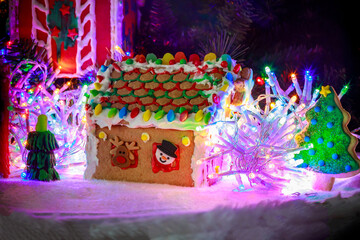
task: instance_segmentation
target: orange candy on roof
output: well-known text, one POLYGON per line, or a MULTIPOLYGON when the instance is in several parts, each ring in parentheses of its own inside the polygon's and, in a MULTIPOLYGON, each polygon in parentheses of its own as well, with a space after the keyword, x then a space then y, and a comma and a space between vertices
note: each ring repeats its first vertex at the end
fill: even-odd
POLYGON ((175 62, 178 62, 176 63, 180 62, 181 59, 185 59, 187 62, 187 59, 184 53, 182 52, 177 52, 175 55, 175 62))
POLYGON ((140 63, 144 63, 146 60, 144 55, 142 54, 138 55, 135 56, 135 61, 140 63))

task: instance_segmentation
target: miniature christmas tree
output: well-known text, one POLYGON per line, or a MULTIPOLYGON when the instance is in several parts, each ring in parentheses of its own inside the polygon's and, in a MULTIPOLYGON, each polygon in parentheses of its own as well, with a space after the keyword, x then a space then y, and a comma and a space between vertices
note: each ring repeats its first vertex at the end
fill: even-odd
POLYGON ((56 161, 55 156, 53 151, 59 147, 54 134, 47 130, 47 115, 39 115, 38 120, 36 126, 36 131, 30 132, 28 136, 26 147, 29 151, 27 159, 27 167, 26 178, 30 180, 50 181, 51 180, 60 180, 59 174, 57 172, 54 168, 56 161))
POLYGON ((316 179, 314 183, 314 189, 331 191, 335 178, 343 178, 352 176, 358 174, 360 162, 355 152, 355 148, 357 144, 357 140, 350 132, 347 126, 350 120, 350 114, 343 109, 339 99, 334 89, 329 86, 323 86, 320 92, 321 96, 316 105, 305 114, 308 123, 307 127, 300 133, 296 137, 297 144, 301 147, 312 144, 313 148, 301 151, 295 155, 295 159, 302 159, 304 162, 296 167, 309 168, 316 172, 316 179))

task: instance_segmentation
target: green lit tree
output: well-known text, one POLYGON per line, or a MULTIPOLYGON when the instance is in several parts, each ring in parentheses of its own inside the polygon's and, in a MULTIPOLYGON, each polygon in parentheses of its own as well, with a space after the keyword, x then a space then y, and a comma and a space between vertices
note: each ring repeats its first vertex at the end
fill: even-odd
POLYGON ((307 150, 303 150, 295 155, 295 159, 302 159, 304 162, 296 167, 307 168, 316 172, 316 178, 314 184, 314 189, 331 191, 335 178, 343 178, 352 176, 359 173, 360 161, 356 155, 355 148, 357 144, 357 140, 350 132, 347 126, 350 120, 350 114, 342 108, 340 101, 334 89, 329 86, 322 86, 320 98, 313 108, 306 113, 306 118, 308 124, 303 131, 296 136, 296 142, 302 148, 312 143, 313 147, 307 150))
POLYGON ((46 115, 39 115, 38 120, 36 126, 36 131, 30 132, 27 140, 26 149, 29 150, 27 161, 26 178, 30 180, 38 180, 43 181, 60 180, 59 174, 57 172, 54 167, 56 164, 56 159, 54 154, 54 150, 59 148, 58 144, 54 135, 54 134, 47 130, 47 119, 46 115))

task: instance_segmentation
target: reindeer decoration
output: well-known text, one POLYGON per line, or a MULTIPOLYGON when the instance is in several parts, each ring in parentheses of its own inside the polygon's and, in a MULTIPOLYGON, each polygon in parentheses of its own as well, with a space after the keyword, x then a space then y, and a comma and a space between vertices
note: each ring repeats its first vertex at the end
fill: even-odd
POLYGON ((138 150, 140 146, 135 146, 137 142, 130 142, 132 143, 125 142, 120 140, 118 136, 116 136, 114 140, 110 138, 110 142, 113 144, 114 148, 110 150, 110 154, 112 154, 112 160, 111 162, 113 166, 117 166, 121 168, 127 168, 136 163, 135 154, 131 151, 138 150))

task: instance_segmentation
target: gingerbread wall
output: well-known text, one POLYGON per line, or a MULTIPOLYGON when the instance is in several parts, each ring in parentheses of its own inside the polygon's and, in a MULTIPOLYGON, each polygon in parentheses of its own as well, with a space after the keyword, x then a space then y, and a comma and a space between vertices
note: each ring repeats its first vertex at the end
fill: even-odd
POLYGON ((110 131, 107 127, 103 128, 96 126, 95 134, 98 138, 100 132, 104 132, 107 135, 105 140, 99 138, 97 157, 99 160, 93 178, 111 180, 120 180, 137 182, 158 183, 192 187, 194 184, 192 177, 191 160, 194 150, 194 131, 182 131, 169 129, 149 128, 138 128, 134 129, 122 126, 112 126, 110 131), (154 173, 154 166, 152 166, 154 143, 161 144, 163 140, 169 141, 178 147, 179 161, 179 169, 171 170, 167 172, 158 169, 154 173), (113 144, 110 140, 114 140, 117 135, 121 141, 128 143, 136 142, 135 146, 139 146, 139 150, 133 151, 137 157, 137 166, 123 169, 118 166, 113 166, 112 161, 113 157, 111 152, 113 144), (148 133, 150 138, 146 143, 141 139, 142 133, 148 133), (190 141, 190 146, 185 146, 182 141, 183 137, 188 137, 190 141))

